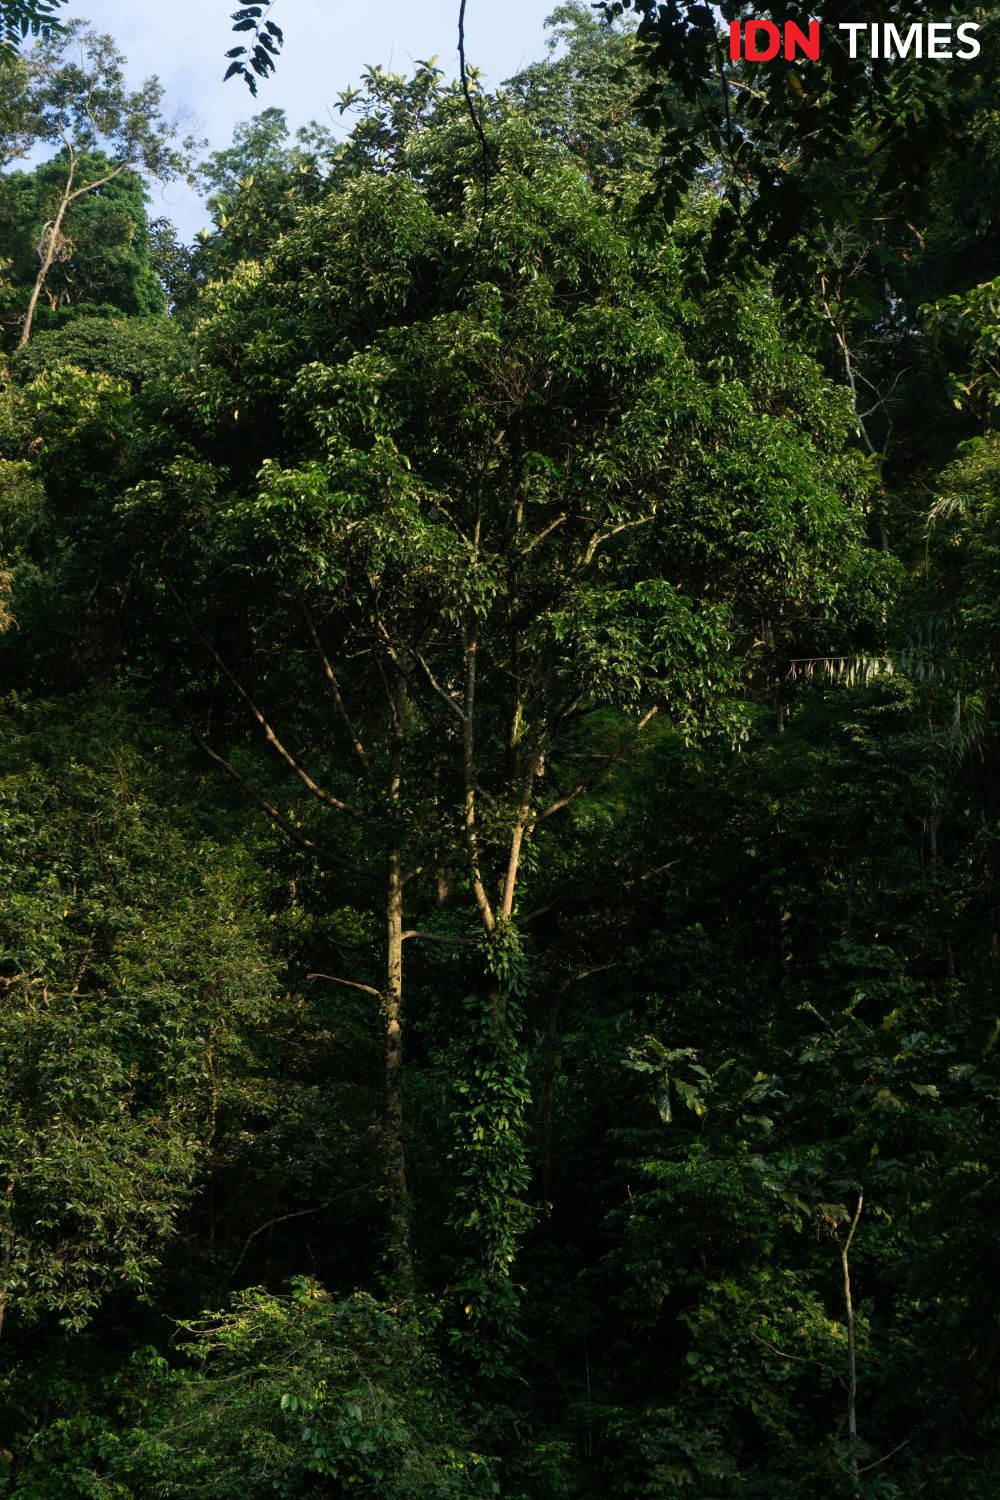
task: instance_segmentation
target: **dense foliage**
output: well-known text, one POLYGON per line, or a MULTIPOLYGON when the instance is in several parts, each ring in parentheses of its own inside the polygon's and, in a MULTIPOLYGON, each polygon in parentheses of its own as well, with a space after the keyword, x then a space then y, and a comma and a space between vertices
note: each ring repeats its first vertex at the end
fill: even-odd
POLYGON ((0 718, 0 1492, 17 1500, 164 1496, 579 1497, 984 1497, 997 1493, 1000 804, 997 797, 1000 526, 996 59, 1000 29, 983 13, 983 57, 937 77, 934 147, 905 196, 866 166, 899 75, 864 103, 852 74, 836 97, 836 146, 782 136, 787 187, 771 198, 726 148, 727 103, 756 172, 781 128, 779 94, 747 111, 739 70, 685 87, 626 25, 571 3, 554 12, 552 52, 492 94, 419 63, 409 78, 374 68, 339 98, 347 132, 316 125, 291 138, 281 111, 266 109, 196 169, 215 225, 190 249, 145 213, 148 175, 188 169, 161 118, 158 85, 131 90, 114 43, 72 28, 13 61, 0 126, 0 718))

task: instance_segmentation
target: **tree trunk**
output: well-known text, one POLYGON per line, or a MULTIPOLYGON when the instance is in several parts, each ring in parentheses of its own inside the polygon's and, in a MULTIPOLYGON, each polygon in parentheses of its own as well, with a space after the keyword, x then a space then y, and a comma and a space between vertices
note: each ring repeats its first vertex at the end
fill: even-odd
POLYGON ((864 1201, 864 1192, 859 1192, 857 1204, 841 1254, 848 1348, 847 1430, 852 1449, 850 1463, 856 1477, 858 1472, 858 1462, 855 1446, 858 1438, 857 1417, 857 1384, 856 1329, 849 1257, 851 1246, 862 1212, 864 1201))
POLYGON ((410 1226, 410 1206, 407 1186, 402 1066, 403 1062, 402 1004, 403 1000, 403 875, 397 816, 402 780, 407 688, 406 677, 397 669, 394 693, 389 695, 392 732, 388 784, 388 798, 394 831, 387 855, 385 983, 383 998, 386 1058, 385 1097, 387 1144, 387 1166, 393 1258, 398 1290, 404 1296, 411 1294, 414 1286, 414 1270, 410 1226))
POLYGON ((400 851, 394 848, 388 855, 386 905, 386 983, 383 1002, 386 1056, 385 1095, 388 1165, 388 1179, 393 1257, 399 1290, 404 1296, 413 1290, 414 1276, 406 1170, 402 1081, 403 898, 400 851))
POLYGON ((74 187, 78 162, 71 146, 67 143, 69 154, 69 169, 55 218, 48 223, 43 231, 44 249, 40 266, 29 302, 25 320, 17 347, 24 348, 29 341, 38 302, 44 288, 61 240, 61 228, 68 206, 81 197, 94 192, 119 176, 131 165, 125 160, 97 180, 74 187))
POLYGON ((44 249, 40 266, 31 295, 18 346, 23 349, 30 339, 36 308, 54 259, 61 235, 61 226, 67 209, 72 197, 72 189, 75 167, 73 167, 66 182, 56 216, 46 227, 44 234, 44 249))

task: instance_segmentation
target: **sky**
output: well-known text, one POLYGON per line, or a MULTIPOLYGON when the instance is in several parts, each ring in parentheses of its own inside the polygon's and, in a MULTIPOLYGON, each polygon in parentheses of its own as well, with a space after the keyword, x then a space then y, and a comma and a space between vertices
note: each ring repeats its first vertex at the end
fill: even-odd
MULTIPOLYGON (((440 66, 457 74, 457 23, 460 0, 316 0, 277 0, 271 17, 285 32, 285 46, 275 75, 260 84, 256 102, 238 77, 222 84, 226 50, 239 40, 231 35, 229 15, 241 0, 72 0, 65 14, 86 17, 98 31, 111 33, 128 60, 130 82, 157 72, 165 86, 168 112, 182 116, 182 132, 208 138, 212 149, 227 145, 236 121, 270 105, 284 109, 293 129, 314 119, 329 123, 339 120, 334 109, 337 94, 359 80, 364 66, 377 63, 405 73, 413 61, 437 56, 440 66)), ((545 54, 544 22, 557 0, 467 0, 466 56, 495 83, 545 54)), ((187 241, 209 222, 194 192, 177 183, 152 189, 151 215, 169 217, 187 241)))

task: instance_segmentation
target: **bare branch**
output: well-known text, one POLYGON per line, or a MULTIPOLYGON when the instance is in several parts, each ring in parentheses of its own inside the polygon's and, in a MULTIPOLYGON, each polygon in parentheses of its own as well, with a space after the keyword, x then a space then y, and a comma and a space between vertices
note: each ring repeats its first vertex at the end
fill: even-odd
POLYGON ((302 608, 311 639, 322 668, 325 687, 333 702, 351 739, 354 750, 369 780, 374 781, 374 774, 365 748, 348 713, 332 666, 323 648, 312 618, 303 600, 302 608))
POLYGON ((364 815, 345 802, 328 793, 318 785, 284 746, 267 720, 212 644, 196 625, 172 581, 165 578, 168 588, 193 633, 210 655, 247 706, 252 716, 262 730, 269 744, 310 793, 327 806, 341 812, 358 821, 365 821, 364 815))
POLYGON ((860 1475, 880 1466, 886 1462, 912 1443, 918 1434, 914 1433, 894 1447, 881 1457, 858 1468, 856 1472, 860 1475))
POLYGON ((533 537, 523 549, 523 554, 527 555, 536 547, 542 543, 545 539, 568 519, 568 513, 562 513, 548 526, 544 530, 533 537))
POLYGON ((655 519, 655 515, 651 515, 622 523, 603 533, 595 533, 588 544, 585 552, 578 557, 577 566, 584 569, 589 565, 598 547, 617 535, 634 528, 652 523, 655 519))
POLYGON ((523 917, 520 917, 518 925, 523 928, 544 915, 555 909, 559 903, 557 899, 541 907, 537 908, 523 917))
POLYGON ((420 653, 416 652, 416 658, 425 673, 432 688, 440 695, 464 725, 465 719, 465 714, 458 702, 437 680, 427 662, 420 653))
POLYGON ((519 804, 511 837, 507 869, 504 881, 501 912, 502 920, 507 921, 511 918, 524 838, 528 830, 535 780, 541 766, 548 735, 547 727, 530 754, 526 767, 519 804))
POLYGON ((192 734, 209 759, 222 768, 240 785, 247 794, 290 839, 313 855, 337 868, 366 879, 375 880, 379 879, 377 872, 347 860, 303 834, 299 829, 252 786, 235 767, 214 750, 187 715, 192 734))
POLYGON ((308 981, 323 980, 366 993, 376 998, 381 998, 382 992, 372 986, 340 977, 318 972, 307 974, 308 981))
POLYGON ((71 203, 82 197, 94 192, 103 186, 114 180, 125 171, 130 169, 132 163, 124 162, 103 176, 80 186, 68 194, 66 203, 71 203))
POLYGON ((254 1240, 262 1234, 280 1224, 320 1213, 331 1207, 338 1200, 353 1193, 366 1190, 370 1185, 366 1183, 346 1188, 321 1204, 314 1207, 284 1214, 271 1219, 254 1230, 247 1238, 229 1276, 230 1281, 237 1272, 254 1240))
MULTIPOLYGON (((857 1412, 856 1407, 857 1387, 856 1339, 855 1320, 849 1261, 850 1248, 861 1217, 864 1201, 863 1191, 858 1194, 857 1204, 841 1254, 846 1318, 848 1339, 848 1395, 847 1414, 848 1436, 853 1445, 857 1440, 857 1412)), ((855 1453, 850 1460, 856 1476, 858 1472, 857 1457, 855 1453)))
POLYGON ((480 115, 473 102, 466 51, 466 34, 465 29, 467 0, 461 0, 458 23, 458 47, 460 67, 460 82, 468 113, 480 145, 480 157, 483 197, 482 208, 476 244, 476 252, 482 239, 489 203, 490 171, 488 145, 480 115))
POLYGON ((472 551, 472 543, 438 495, 436 493, 428 497, 428 503, 444 517, 456 534, 468 548, 472 551))
POLYGON ((36 309, 59 245, 63 220, 73 196, 73 184, 77 167, 76 152, 68 144, 69 158, 69 168, 57 211, 53 219, 46 224, 39 250, 40 264, 32 290, 18 342, 18 348, 24 348, 30 340, 36 309))
POLYGON ((475 946, 477 942, 475 938, 449 936, 427 932, 423 930, 411 929, 402 933, 402 941, 414 938, 435 943, 453 946, 475 946))
MULTIPOLYGON (((377 613, 377 604, 376 606, 376 622, 378 631, 384 642, 390 659, 399 674, 411 688, 410 676, 394 644, 386 626, 377 613)), ((394 696, 387 686, 386 690, 391 709, 395 701, 394 696)))
POLYGON ((870 456, 875 457, 877 453, 858 408, 858 395, 856 373, 850 348, 843 328, 834 315, 825 297, 820 304, 832 330, 836 341, 841 351, 846 378, 851 397, 858 428, 865 446, 870 456))
POLYGON ((571 986, 576 983, 582 982, 593 975, 607 971, 626 967, 622 961, 609 961, 580 971, 563 981, 556 993, 561 995, 571 986))
POLYGON ((585 781, 580 782, 569 792, 557 799, 537 815, 535 824, 546 819, 566 807, 580 796, 593 789, 610 769, 628 755, 647 725, 658 714, 658 707, 654 706, 645 713, 635 729, 603 765, 599 773, 585 781))

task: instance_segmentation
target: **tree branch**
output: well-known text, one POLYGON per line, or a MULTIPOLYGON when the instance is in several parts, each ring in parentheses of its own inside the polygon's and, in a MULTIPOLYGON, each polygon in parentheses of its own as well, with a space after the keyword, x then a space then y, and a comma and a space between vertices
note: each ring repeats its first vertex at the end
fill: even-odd
POLYGON ((317 972, 308 974, 306 978, 310 981, 323 980, 345 987, 360 991, 380 999, 383 993, 376 988, 360 982, 353 981, 337 976, 317 972))
POLYGON ((523 550, 523 555, 528 555, 533 549, 539 545, 553 532, 568 519, 568 513, 562 513, 548 526, 530 540, 523 550))
POLYGON ((227 772, 247 794, 288 837, 311 854, 335 867, 365 879, 377 880, 381 877, 375 871, 347 860, 303 834, 266 799, 261 795, 237 769, 211 746, 186 714, 194 738, 208 757, 227 772))
POLYGON ((432 933, 422 930, 412 929, 403 932, 402 941, 414 938, 435 943, 453 946, 475 946, 477 941, 475 938, 449 936, 432 933))
POLYGON ((548 736, 547 727, 531 752, 525 772, 521 794, 510 844, 507 870, 504 881, 501 912, 502 920, 507 921, 511 918, 524 838, 529 826, 529 820, 535 780, 539 770, 548 736))
POLYGON ((537 908, 523 917, 519 918, 519 926, 523 928, 540 917, 555 909, 559 903, 558 899, 537 908))
POLYGON ((633 732, 607 760, 598 774, 587 780, 579 783, 569 792, 557 799, 538 814, 532 827, 566 807, 578 797, 593 789, 615 764, 620 762, 634 747, 635 743, 647 725, 658 714, 658 706, 654 706, 646 712, 633 732))
POLYGON ((466 644, 466 681, 464 711, 463 761, 465 786, 465 804, 464 825, 473 892, 486 933, 490 935, 495 931, 496 921, 481 875, 476 814, 474 720, 476 675, 477 629, 474 622, 470 627, 466 644))
POLYGON ((856 1473, 862 1474, 879 1467, 912 1443, 919 1434, 914 1433, 894 1447, 881 1457, 858 1468, 856 1473))
POLYGON ((610 970, 619 969, 626 966, 623 961, 609 961, 580 971, 563 981, 556 993, 561 995, 572 985, 583 981, 596 974, 610 970))
POLYGON ((652 523, 655 519, 655 514, 622 523, 603 533, 595 533, 591 538, 586 550, 577 560, 577 567, 582 568, 588 567, 598 547, 618 534, 634 528, 652 523))
MULTIPOLYGON (((852 1444, 856 1443, 858 1434, 856 1405, 857 1391, 856 1335, 852 1289, 849 1262, 849 1252, 863 1210, 864 1196, 863 1190, 858 1196, 857 1204, 841 1254, 848 1341, 848 1398, 847 1413, 848 1437, 852 1444)), ((859 1470, 856 1451, 851 1458, 851 1465, 856 1476, 859 1470)))
POLYGON ((335 706, 349 735, 356 755, 368 779, 374 781, 374 774, 367 753, 348 713, 335 675, 330 662, 324 651, 316 628, 305 602, 300 602, 312 642, 322 668, 325 687, 335 706))
POLYGON ((350 1194, 365 1190, 370 1186, 366 1183, 344 1189, 323 1203, 311 1208, 292 1212, 278 1216, 259 1226, 247 1238, 229 1276, 230 1282, 240 1267, 253 1241, 268 1230, 280 1224, 322 1212, 331 1207, 333 1203, 350 1194))
POLYGON ((439 683, 425 659, 419 652, 415 652, 416 659, 425 673, 432 688, 438 693, 457 716, 460 722, 465 723, 465 713, 455 698, 439 683))
POLYGON ((132 162, 123 162, 112 171, 93 181, 83 184, 67 195, 67 202, 71 203, 83 196, 96 191, 101 187, 114 180, 132 166, 132 162))
POLYGON ((197 627, 172 581, 164 578, 169 590, 193 633, 212 657, 216 664, 247 706, 252 716, 262 730, 269 744, 310 793, 325 805, 343 813, 357 821, 366 821, 363 815, 344 801, 331 795, 319 786, 284 746, 267 720, 212 644, 197 627))
POLYGON ((467 0, 461 0, 458 25, 458 47, 460 66, 460 82, 467 109, 481 148, 481 170, 483 190, 483 202, 477 241, 477 249, 482 237, 489 200, 489 150, 481 119, 474 105, 471 92, 465 41, 465 27, 467 0))
MULTIPOLYGON (((375 609, 377 629, 385 644, 386 650, 397 672, 406 682, 408 687, 412 688, 409 674, 394 644, 387 628, 378 613, 376 602, 375 609)), ((386 691, 391 710, 394 714, 394 696, 387 686, 386 691)))

